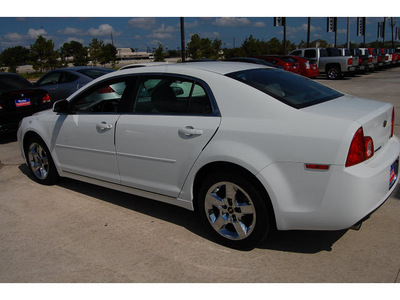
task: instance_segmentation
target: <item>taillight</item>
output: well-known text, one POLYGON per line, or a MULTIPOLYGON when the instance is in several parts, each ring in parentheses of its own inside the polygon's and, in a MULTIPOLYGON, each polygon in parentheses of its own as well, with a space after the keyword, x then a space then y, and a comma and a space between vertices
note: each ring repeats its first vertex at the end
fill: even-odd
POLYGON ((374 155, 374 146, 372 138, 367 136, 366 138, 364 135, 363 129, 364 128, 360 127, 355 134, 352 140, 349 151, 345 166, 348 167, 358 164, 370 158, 374 155))
POLYGON ((111 87, 112 86, 106 86, 108 87, 101 88, 97 90, 98 95, 99 94, 103 94, 115 92, 111 87))
POLYGON ((348 65, 352 65, 353 63, 353 58, 349 58, 348 61, 348 65))
POLYGON ((285 63, 284 67, 286 71, 287 70, 290 70, 290 64, 289 63, 285 63))
POLYGON ((391 133, 390 137, 393 137, 394 133, 394 125, 395 113, 395 109, 393 108, 392 112, 391 127, 391 133))
POLYGON ((362 58, 359 58, 359 65, 362 65, 362 58))
POLYGON ((372 57, 369 57, 368 60, 369 63, 372 63, 372 57))
POLYGON ((46 94, 42 99, 42 104, 48 103, 52 102, 51 101, 49 94, 46 94))

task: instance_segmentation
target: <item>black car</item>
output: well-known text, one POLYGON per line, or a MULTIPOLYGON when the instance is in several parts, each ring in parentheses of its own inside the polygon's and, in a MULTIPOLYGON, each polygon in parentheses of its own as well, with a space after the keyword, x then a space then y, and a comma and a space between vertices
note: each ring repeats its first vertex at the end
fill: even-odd
POLYGON ((19 122, 25 117, 46 109, 51 108, 52 102, 46 90, 36 88, 28 81, 19 75, 11 73, 0 73, 0 135, 17 131, 19 122))
POLYGON ((256 58, 244 57, 235 57, 233 58, 225 59, 225 61, 226 61, 245 62, 250 63, 258 64, 276 68, 283 69, 283 67, 282 66, 278 66, 261 59, 256 58))

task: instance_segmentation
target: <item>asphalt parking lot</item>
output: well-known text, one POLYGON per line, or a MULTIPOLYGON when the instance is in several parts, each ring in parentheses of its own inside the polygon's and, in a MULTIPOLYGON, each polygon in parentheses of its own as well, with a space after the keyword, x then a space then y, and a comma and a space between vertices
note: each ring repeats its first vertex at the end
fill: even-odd
MULTIPOLYGON (((400 283, 400 188, 396 189, 386 203, 365 222, 359 231, 347 230, 333 232, 321 231, 299 231, 275 232, 261 246, 250 251, 237 251, 216 244, 206 236, 194 213, 184 209, 88 184, 66 179, 53 186, 42 186, 32 180, 20 155, 17 143, 13 137, 3 137, 0 142, 0 282, 10 283, 39 282, 133 282, 137 283, 150 282, 212 282, 311 283, 400 283)), ((322 78, 317 81, 344 92, 364 97, 393 103, 398 113, 395 124, 395 134, 400 135, 400 67, 330 82, 322 78)))

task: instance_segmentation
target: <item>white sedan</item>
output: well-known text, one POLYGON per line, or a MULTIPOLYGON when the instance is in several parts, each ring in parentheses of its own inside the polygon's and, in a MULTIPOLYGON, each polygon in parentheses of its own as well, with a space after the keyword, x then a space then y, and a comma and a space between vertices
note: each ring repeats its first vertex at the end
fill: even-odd
POLYGON ((233 248, 253 248, 265 238, 270 229, 287 230, 338 230, 357 226, 384 202, 393 191, 398 181, 399 139, 393 135, 394 109, 391 104, 364 99, 344 94, 305 78, 279 69, 244 63, 226 62, 196 62, 127 69, 111 73, 95 80, 69 97, 55 103, 53 109, 25 118, 19 128, 18 138, 22 154, 36 180, 43 184, 53 184, 61 177, 67 177, 180 206, 197 212, 208 231, 219 242, 233 248))

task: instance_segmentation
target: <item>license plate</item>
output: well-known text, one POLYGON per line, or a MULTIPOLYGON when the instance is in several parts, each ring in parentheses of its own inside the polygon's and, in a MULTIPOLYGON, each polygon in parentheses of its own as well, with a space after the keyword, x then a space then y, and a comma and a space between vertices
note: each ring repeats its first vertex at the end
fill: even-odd
POLYGON ((392 166, 391 164, 390 176, 390 180, 389 189, 394 185, 397 179, 398 173, 398 161, 396 161, 392 166))
POLYGON ((15 102, 16 107, 20 107, 29 106, 31 105, 30 98, 27 98, 23 99, 16 99, 15 102))

